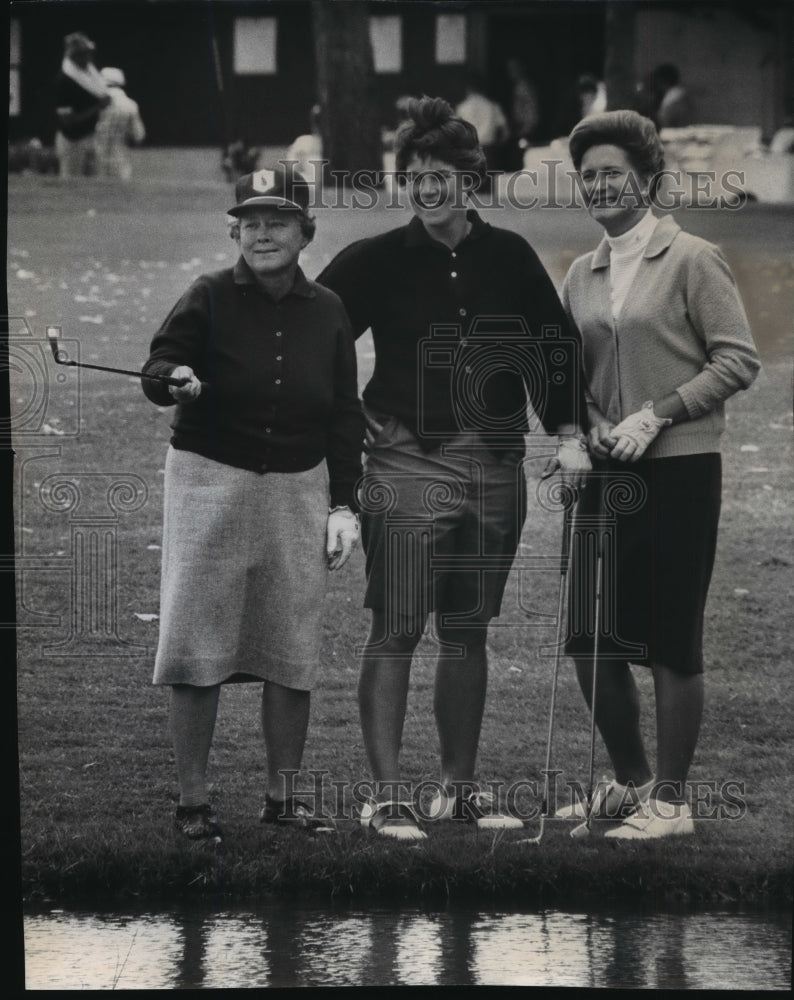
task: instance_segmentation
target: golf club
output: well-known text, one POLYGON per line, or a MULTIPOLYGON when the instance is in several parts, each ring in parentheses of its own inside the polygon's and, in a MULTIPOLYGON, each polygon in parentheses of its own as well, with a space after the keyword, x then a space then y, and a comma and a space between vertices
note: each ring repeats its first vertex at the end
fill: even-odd
MULTIPOLYGON (((168 385, 180 387, 186 385, 190 380, 186 378, 174 378, 169 376, 144 374, 138 371, 122 369, 79 362, 70 359, 64 350, 59 347, 60 327, 47 326, 46 333, 56 364, 72 367, 77 367, 128 375, 162 382, 168 385)), ((208 388, 208 383, 201 382, 202 389, 208 388)))
POLYGON ((590 742, 589 763, 589 778, 586 802, 585 820, 571 831, 570 836, 574 839, 586 838, 590 835, 594 794, 594 773, 596 697, 600 631, 600 613, 602 593, 603 547, 604 532, 602 523, 603 505, 603 493, 599 507, 598 522, 596 528, 596 566, 594 624, 593 663, 592 674, 590 742))
POLYGON ((546 815, 549 807, 550 793, 550 774, 552 745, 559 669, 561 652, 562 628, 569 563, 572 520, 572 513, 577 494, 574 488, 566 496, 566 503, 563 518, 563 530, 560 569, 560 583, 558 601, 557 628, 548 729, 545 766, 544 791, 541 808, 539 833, 536 837, 523 839, 517 842, 523 844, 539 844, 542 840, 544 832, 546 815))

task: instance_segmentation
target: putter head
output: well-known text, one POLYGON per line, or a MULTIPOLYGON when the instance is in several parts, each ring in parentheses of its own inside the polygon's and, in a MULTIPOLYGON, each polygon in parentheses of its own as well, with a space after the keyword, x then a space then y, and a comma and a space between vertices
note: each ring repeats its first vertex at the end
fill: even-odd
POLYGON ((60 333, 60 327, 52 326, 46 327, 46 334, 55 362, 59 364, 68 364, 68 356, 58 348, 60 333))

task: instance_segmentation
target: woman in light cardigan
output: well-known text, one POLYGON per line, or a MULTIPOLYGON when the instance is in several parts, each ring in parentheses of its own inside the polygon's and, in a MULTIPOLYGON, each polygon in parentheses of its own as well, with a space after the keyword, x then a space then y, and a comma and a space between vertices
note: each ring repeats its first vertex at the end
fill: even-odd
MULTIPOLYGON (((583 339, 583 363, 594 472, 578 506, 569 602, 569 634, 565 650, 574 660, 580 685, 590 708, 593 691, 596 545, 604 541, 595 691, 596 721, 615 771, 614 780, 600 785, 592 799, 590 817, 616 820, 604 835, 616 839, 646 839, 694 832, 684 789, 699 734, 703 703, 703 615, 715 553, 721 494, 720 436, 724 428, 724 401, 753 382, 760 366, 741 300, 726 262, 717 247, 682 231, 672 217, 657 218, 650 209, 654 178, 663 167, 663 151, 653 122, 632 111, 611 111, 583 119, 570 134, 569 146, 591 217, 606 231, 596 250, 575 260, 564 282, 563 304, 583 339), (642 664, 652 668, 656 703, 657 747, 655 776, 648 762, 639 729, 639 699, 630 664, 642 664)), ((587 805, 574 801, 556 814, 568 818, 584 818, 587 805)))

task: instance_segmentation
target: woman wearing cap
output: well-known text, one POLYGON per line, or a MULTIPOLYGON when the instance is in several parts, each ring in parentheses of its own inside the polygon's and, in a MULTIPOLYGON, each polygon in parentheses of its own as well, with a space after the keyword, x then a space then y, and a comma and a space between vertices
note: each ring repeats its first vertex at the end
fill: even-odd
MULTIPOLYGON (((605 542, 601 611, 596 676, 596 721, 615 770, 614 780, 599 788, 592 805, 592 816, 624 820, 605 835, 617 839, 645 839, 693 833, 693 820, 685 798, 685 784, 697 742, 703 703, 702 620, 715 553, 721 490, 720 440, 726 399, 752 384, 760 365, 733 276, 717 247, 682 231, 671 216, 657 218, 650 209, 655 177, 663 167, 663 150, 653 122, 633 111, 610 111, 584 118, 571 132, 569 146, 591 217, 603 227, 604 237, 596 249, 574 261, 563 286, 563 303, 582 337, 591 450, 595 465, 592 484, 582 495, 576 516, 598 518, 605 542), (652 668, 656 703, 656 771, 654 780, 640 734, 638 694, 629 664, 643 664, 652 668)), ((571 573, 569 620, 582 623, 594 620, 594 563, 578 545, 571 573)), ((567 642, 586 701, 591 702, 594 645, 592 629, 579 628, 567 642)), ((557 813, 573 819, 585 815, 580 802, 557 813)))
POLYGON ((455 116, 445 100, 429 98, 411 101, 395 139, 397 168, 410 176, 413 218, 408 225, 356 243, 339 253, 318 278, 341 295, 357 336, 372 328, 376 368, 363 394, 370 424, 369 455, 361 495, 367 581, 365 604, 372 616, 359 682, 359 705, 365 745, 375 781, 375 795, 362 811, 362 821, 383 836, 416 841, 425 837, 401 774, 399 757, 413 655, 432 611, 440 650, 436 669, 434 707, 440 743, 441 769, 438 793, 426 812, 434 820, 458 819, 480 828, 522 827, 520 818, 502 813, 493 795, 476 785, 475 769, 487 687, 487 634, 490 621, 497 616, 526 515, 524 459, 528 393, 542 430, 561 436, 551 467, 575 479, 591 466, 577 424, 582 409, 575 344, 554 286, 534 251, 520 235, 488 225, 469 207, 468 196, 483 175, 486 161, 473 125, 455 116), (536 379, 532 373, 543 369, 547 330, 561 368, 554 377, 536 379), (562 341, 572 351, 556 351, 562 341))
POLYGON ((267 787, 261 821, 315 828, 319 822, 293 794, 290 778, 300 768, 310 709, 310 695, 318 670, 326 573, 343 566, 359 537, 355 488, 359 476, 364 424, 358 395, 355 347, 344 308, 334 293, 306 279, 298 264, 299 253, 313 239, 315 224, 308 212, 308 186, 300 174, 263 170, 239 179, 231 233, 241 252, 235 267, 199 277, 173 308, 153 340, 143 371, 187 380, 181 388, 143 380, 146 396, 159 405, 177 404, 166 463, 160 630, 153 683, 172 686, 171 719, 180 794, 175 825, 189 838, 220 838, 219 826, 207 798, 206 772, 221 684, 240 681, 263 681, 262 723, 267 755, 267 787))

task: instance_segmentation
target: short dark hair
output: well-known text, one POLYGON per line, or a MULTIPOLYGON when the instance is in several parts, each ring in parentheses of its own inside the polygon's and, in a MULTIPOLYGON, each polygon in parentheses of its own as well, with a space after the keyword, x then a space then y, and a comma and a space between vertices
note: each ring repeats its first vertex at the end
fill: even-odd
POLYGON ((480 145, 476 129, 472 124, 456 116, 451 105, 443 99, 424 96, 420 98, 412 98, 407 102, 406 119, 398 128, 395 138, 395 156, 397 171, 404 172, 412 156, 423 158, 432 157, 448 163, 456 169, 473 175, 479 180, 484 179, 486 172, 486 157, 480 145))
POLYGON ((654 176, 664 168, 664 150, 655 125, 651 120, 632 110, 615 110, 592 115, 580 121, 574 128, 569 137, 569 149, 576 171, 580 169, 582 158, 588 149, 597 145, 615 145, 625 150, 634 168, 643 176, 654 176))

